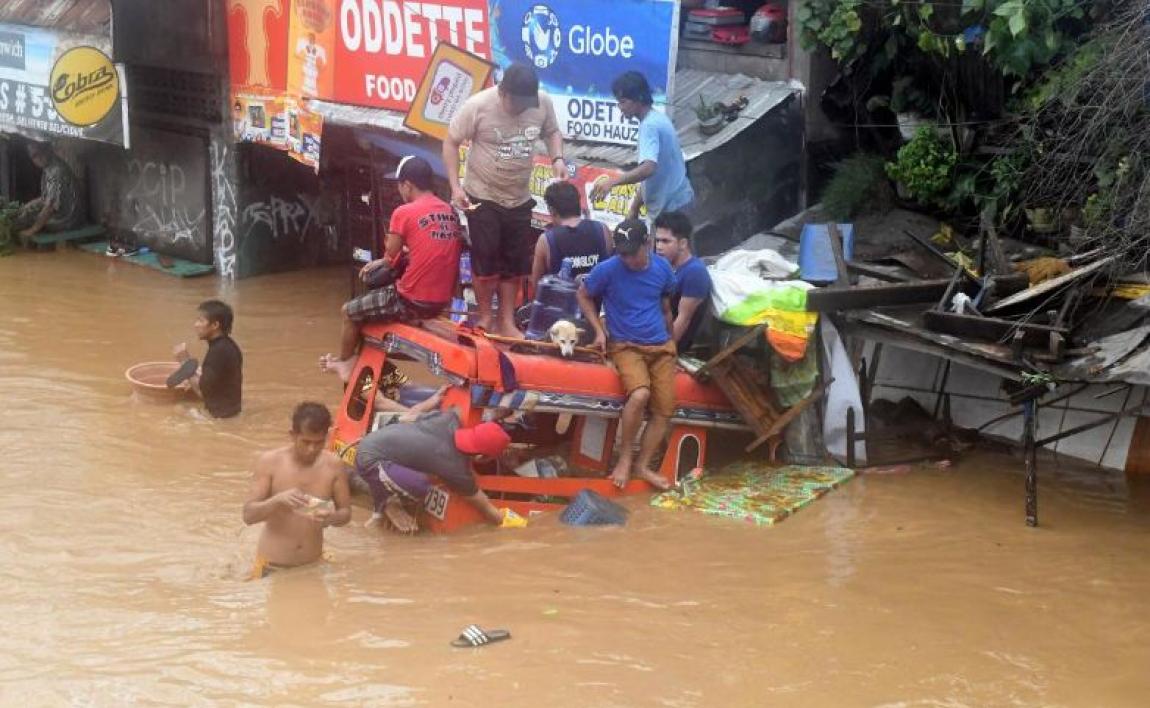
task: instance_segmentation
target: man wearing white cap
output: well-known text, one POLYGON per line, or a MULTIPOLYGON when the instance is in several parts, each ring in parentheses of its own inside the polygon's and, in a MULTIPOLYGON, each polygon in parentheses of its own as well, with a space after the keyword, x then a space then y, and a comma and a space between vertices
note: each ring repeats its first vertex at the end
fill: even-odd
POLYGON ((362 322, 410 321, 435 317, 450 305, 458 279, 458 267, 462 244, 462 229, 456 212, 433 192, 433 171, 429 162, 422 157, 408 156, 401 160, 395 172, 387 176, 396 180, 398 191, 405 203, 392 212, 382 257, 368 263, 360 270, 360 276, 370 289, 366 294, 348 301, 343 307, 343 324, 339 357, 329 354, 321 356, 321 368, 336 371, 346 382, 353 368, 362 322))

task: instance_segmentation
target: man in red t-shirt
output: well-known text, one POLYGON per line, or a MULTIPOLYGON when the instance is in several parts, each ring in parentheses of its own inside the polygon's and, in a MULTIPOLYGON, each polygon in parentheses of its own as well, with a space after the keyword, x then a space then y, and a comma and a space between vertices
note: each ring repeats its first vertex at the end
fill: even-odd
POLYGON ((321 357, 321 368, 336 371, 345 382, 350 375, 360 338, 360 329, 363 322, 403 322, 435 317, 450 305, 458 279, 458 266, 462 243, 462 229, 455 210, 432 192, 433 169, 426 159, 408 155, 401 160, 395 172, 387 177, 397 180, 397 188, 405 203, 393 211, 387 233, 383 257, 368 263, 361 269, 360 276, 370 289, 366 294, 348 301, 342 308, 343 318, 340 353, 338 358, 330 354, 321 357))

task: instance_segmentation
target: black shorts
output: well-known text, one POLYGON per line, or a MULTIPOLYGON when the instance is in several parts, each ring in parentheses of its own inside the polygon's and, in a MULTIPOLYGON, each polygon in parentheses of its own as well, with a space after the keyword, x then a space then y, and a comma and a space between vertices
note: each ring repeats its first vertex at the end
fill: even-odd
POLYGON ((477 207, 467 213, 468 228, 471 244, 471 262, 474 275, 480 278, 511 278, 527 276, 531 274, 534 249, 538 234, 531 224, 532 213, 535 202, 531 199, 519 206, 512 208, 504 207, 495 202, 470 198, 477 207))

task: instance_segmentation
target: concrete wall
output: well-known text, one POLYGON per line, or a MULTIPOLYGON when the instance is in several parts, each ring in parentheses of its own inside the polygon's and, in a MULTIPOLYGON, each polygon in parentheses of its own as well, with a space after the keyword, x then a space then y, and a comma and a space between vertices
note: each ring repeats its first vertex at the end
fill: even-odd
POLYGON ((792 97, 724 145, 691 161, 688 168, 697 199, 697 228, 694 247, 699 255, 714 255, 722 252, 776 223, 799 210, 803 123, 798 98, 792 97))
POLYGON ((211 263, 213 251, 209 202, 208 136, 206 132, 180 131, 162 127, 147 127, 138 124, 133 126, 132 147, 128 152, 109 146, 98 146, 88 151, 86 162, 92 175, 90 193, 93 220, 102 222, 116 231, 129 232, 136 242, 158 252, 201 263, 211 263))
POLYGON ((336 228, 328 228, 332 206, 321 204, 320 200, 339 200, 338 194, 323 191, 316 172, 276 150, 256 145, 238 145, 236 149, 236 195, 234 225, 234 276, 239 278, 303 267, 346 262, 351 254, 336 228))

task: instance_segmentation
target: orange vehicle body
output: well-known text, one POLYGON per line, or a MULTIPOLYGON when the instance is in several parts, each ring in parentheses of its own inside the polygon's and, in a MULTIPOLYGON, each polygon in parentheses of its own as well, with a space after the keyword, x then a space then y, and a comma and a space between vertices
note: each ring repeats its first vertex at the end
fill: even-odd
MULTIPOLYGON (((336 418, 331 448, 351 463, 356 442, 383 423, 388 414, 376 414, 372 407, 380 374, 387 360, 423 363, 428 372, 450 385, 441 406, 458 410, 464 427, 481 422, 485 410, 503 408, 523 410, 548 422, 570 415, 570 424, 561 435, 571 444, 569 462, 597 476, 541 478, 519 476, 513 472, 477 475, 478 484, 499 507, 510 507, 525 517, 542 511, 561 510, 569 498, 588 488, 607 496, 651 490, 646 482, 633 480, 620 491, 606 478, 619 417, 626 397, 615 369, 604 363, 563 359, 556 355, 515 352, 478 332, 441 319, 419 326, 391 323, 368 323, 363 330, 364 341, 336 418)), ((708 430, 718 427, 746 429, 718 387, 698 382, 681 370, 676 377, 677 410, 671 421, 667 453, 658 472, 672 482, 705 462, 708 430)), ((442 533, 482 521, 477 510, 439 484, 429 494, 419 520, 421 528, 442 533)))

